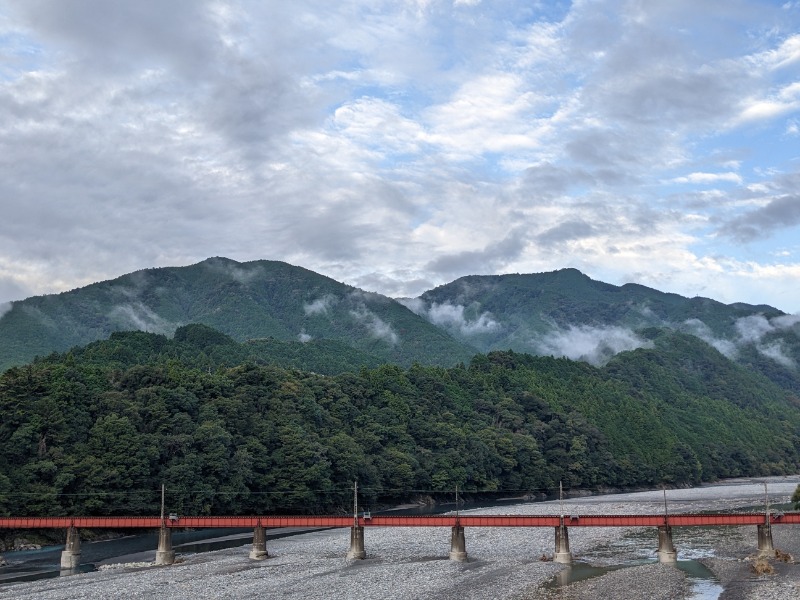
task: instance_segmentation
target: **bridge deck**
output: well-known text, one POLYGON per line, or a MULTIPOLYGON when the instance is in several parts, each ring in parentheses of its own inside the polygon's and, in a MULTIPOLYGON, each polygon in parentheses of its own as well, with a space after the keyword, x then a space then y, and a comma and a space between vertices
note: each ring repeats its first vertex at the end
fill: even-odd
MULTIPOLYGON (((610 527, 659 526, 667 523, 671 526, 727 526, 760 525, 765 523, 765 513, 704 513, 700 514, 671 514, 666 521, 664 514, 638 515, 568 515, 564 517, 564 524, 569 527, 610 527)), ((560 525, 560 517, 556 515, 449 515, 401 516, 375 515, 368 519, 359 516, 358 525, 368 527, 451 527, 457 524, 463 527, 554 527, 560 525)), ((165 526, 172 528, 252 528, 259 526, 272 528, 293 527, 348 527, 354 524, 353 516, 182 516, 175 520, 165 519, 165 526)), ((0 529, 66 528, 72 526, 79 528, 137 529, 160 528, 161 522, 160 517, 102 517, 76 516, 72 517, 0 517, 0 529)), ((800 512, 770 514, 771 525, 800 524, 800 512)))

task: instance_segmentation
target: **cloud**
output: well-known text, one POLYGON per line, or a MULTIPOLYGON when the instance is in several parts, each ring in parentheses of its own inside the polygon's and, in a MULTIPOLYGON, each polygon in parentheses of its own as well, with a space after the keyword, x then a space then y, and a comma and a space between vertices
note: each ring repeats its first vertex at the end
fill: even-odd
POLYGON ((451 254, 444 254, 429 262, 426 266, 432 271, 442 274, 460 274, 466 272, 474 274, 491 273, 495 271, 499 265, 506 264, 516 259, 523 251, 527 244, 527 235, 521 228, 513 229, 503 240, 491 243, 481 250, 469 250, 451 254))
POLYGON ((124 329, 139 330, 153 333, 168 334, 173 333, 177 326, 166 319, 162 318, 142 303, 139 302, 120 305, 115 306, 108 315, 110 320, 117 326, 124 329))
POLYGON ((577 219, 561 223, 543 232, 536 236, 536 240, 538 244, 549 247, 575 240, 592 237, 597 233, 592 225, 580 219, 577 219))
POLYGON ((31 0, 14 5, 13 11, 47 40, 67 46, 74 57, 108 71, 169 64, 188 74, 200 74, 213 62, 221 44, 216 28, 210 2, 202 0, 173 0, 167 6, 157 0, 140 0, 134 3, 105 2, 96 0, 75 0, 67 4, 54 0, 31 0))
POLYGON ((399 342, 399 337, 394 331, 390 324, 386 323, 377 315, 362 305, 350 311, 350 313, 356 320, 365 325, 370 335, 375 338, 382 340, 394 346, 399 342))
POLYGON ((795 362, 786 352, 781 340, 771 339, 765 339, 771 336, 796 327, 800 322, 800 315, 784 315, 769 319, 762 314, 755 314, 737 319, 734 325, 736 334, 733 339, 725 339, 716 337, 708 326, 699 319, 691 319, 684 322, 690 333, 697 336, 729 358, 735 359, 742 347, 752 346, 761 354, 788 368, 792 368, 796 366, 795 362))
MULTIPOLYGON (((688 296, 699 290, 728 301, 796 302, 792 281, 763 274, 797 268, 800 251, 791 240, 800 224, 789 209, 798 187, 783 182, 798 171, 791 145, 774 143, 795 130, 800 92, 796 79, 798 11, 763 2, 551 2, 446 0, 382 3, 349 0, 325 6, 315 1, 191 0, 127 2, 28 0, 4 3, 0 31, 5 59, 0 66, 0 198, 0 275, 24 285, 26 295, 62 291, 143 268, 192 264, 211 256, 282 260, 387 294, 411 296, 465 274, 548 271, 570 265, 611 283, 624 283, 631 274, 688 296), (742 286, 739 265, 748 263, 750 285, 742 286), (724 183, 724 198, 706 188, 724 183), (738 164, 730 167, 719 158, 732 155, 738 164), (756 239, 769 243, 740 247, 756 239)), ((18 299, 0 286, 0 302, 18 299)))
MULTIPOLYGON (((9 264, 5 264, 1 257, 0 260, 0 306, 15 300, 22 300, 31 295, 26 287, 11 274, 13 271, 13 265, 9 264), (8 272, 9 276, 4 276, 4 272, 8 272)), ((2 211, 0 211, 0 220, 2 220, 2 211)), ((0 311, 0 316, 2 315, 2 311, 0 311)), ((10 309, 9 305, 6 310, 10 309)))
POLYGON ((619 327, 569 326, 565 328, 555 328, 540 338, 531 341, 531 345, 536 347, 538 354, 565 357, 574 360, 585 361, 597 366, 603 365, 615 355, 621 352, 642 348, 652 347, 652 342, 639 337, 630 329, 619 327))
POLYGON ((800 34, 795 34, 786 38, 776 47, 757 54, 751 57, 752 62, 761 67, 765 67, 771 70, 781 69, 792 65, 800 61, 800 34))
POLYGON ((765 335, 775 330, 775 326, 763 315, 752 315, 738 319, 735 323, 735 327, 740 339, 744 343, 755 343, 760 342, 765 335))
POLYGON ((725 356, 731 359, 735 358, 737 354, 737 345, 733 341, 716 337, 708 326, 699 319, 694 318, 685 321, 684 324, 692 334, 701 339, 713 347, 725 356))
POLYGON ((308 335, 305 331, 301 331, 297 336, 298 340, 302 343, 306 343, 312 340, 314 336, 308 335))
POLYGON ((463 335, 471 335, 489 333, 499 330, 501 326, 488 312, 479 312, 479 306, 471 306, 469 310, 464 305, 455 305, 448 302, 440 304, 433 302, 423 315, 434 324, 449 329, 454 329, 463 335))
POLYGON ((780 342, 774 342, 756 346, 760 353, 787 368, 796 368, 796 363, 792 358, 786 355, 785 350, 780 342))
POLYGON ((727 182, 740 184, 743 182, 743 178, 738 174, 733 172, 719 173, 708 173, 696 172, 685 176, 673 179, 674 182, 679 183, 708 183, 727 182))
POLYGON ((425 317, 427 314, 427 305, 425 301, 420 298, 396 298, 395 300, 416 314, 425 317))
POLYGON ((735 324, 736 329, 742 341, 746 343, 753 343, 761 341, 767 334, 795 328, 800 322, 800 315, 783 315, 776 317, 768 318, 761 314, 756 314, 738 319, 735 324))
MULTIPOLYGON (((780 340, 764 340, 771 334, 795 328, 800 324, 800 315, 785 315, 769 319, 760 314, 756 314, 741 318, 736 321, 735 327, 739 337, 738 343, 754 345, 758 352, 784 366, 792 368, 797 366, 795 361, 788 355, 780 340)), ((800 333, 800 327, 797 332, 800 333)))
POLYGON ((10 311, 12 307, 12 302, 0 302, 0 318, 2 318, 4 314, 10 311))
POLYGON ((797 226, 800 222, 800 195, 793 194, 779 197, 768 201, 765 205, 735 217, 727 221, 719 230, 721 234, 740 242, 750 242, 768 237, 778 230, 797 226))
POLYGON ((304 304, 303 308, 306 315, 316 315, 327 314, 328 311, 338 300, 333 296, 329 294, 316 299, 309 303, 304 304))

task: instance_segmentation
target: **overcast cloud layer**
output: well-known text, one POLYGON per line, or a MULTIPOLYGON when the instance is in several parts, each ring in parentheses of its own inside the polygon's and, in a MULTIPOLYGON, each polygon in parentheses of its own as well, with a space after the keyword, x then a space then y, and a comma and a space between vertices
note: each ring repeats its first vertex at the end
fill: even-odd
POLYGON ((715 0, 589 0, 538 2, 527 0, 286 1, 136 0, 0 0, 0 304, 31 295, 65 290, 146 267, 190 264, 215 255, 242 261, 266 258, 300 265, 362 288, 394 296, 411 296, 465 274, 547 271, 570 266, 609 283, 635 282, 688 296, 771 304, 790 313, 800 309, 800 1, 715 0))

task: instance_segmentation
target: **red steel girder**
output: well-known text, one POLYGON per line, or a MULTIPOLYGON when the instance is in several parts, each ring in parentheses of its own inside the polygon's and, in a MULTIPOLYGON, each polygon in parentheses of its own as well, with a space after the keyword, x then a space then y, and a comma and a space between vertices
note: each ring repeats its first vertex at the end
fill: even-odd
MULTIPOLYGON (((649 527, 667 524, 671 526, 729 526, 758 525, 766 523, 764 513, 732 513, 683 514, 679 513, 666 516, 662 514, 648 515, 568 515, 564 517, 564 524, 569 527, 649 527)), ((451 527, 458 524, 463 527, 552 527, 560 525, 561 519, 558 515, 469 515, 447 515, 404 516, 376 515, 366 520, 363 516, 358 518, 358 525, 369 527, 451 527)), ((164 519, 165 526, 173 528, 253 528, 259 525, 270 528, 299 527, 321 528, 326 527, 348 527, 354 524, 353 518, 345 516, 182 516, 176 520, 164 519)), ((0 517, 0 529, 66 528, 72 526, 79 528, 138 529, 159 528, 162 522, 159 517, 77 517, 0 517)), ((770 523, 774 525, 787 524, 800 524, 800 512, 770 514, 770 523)))

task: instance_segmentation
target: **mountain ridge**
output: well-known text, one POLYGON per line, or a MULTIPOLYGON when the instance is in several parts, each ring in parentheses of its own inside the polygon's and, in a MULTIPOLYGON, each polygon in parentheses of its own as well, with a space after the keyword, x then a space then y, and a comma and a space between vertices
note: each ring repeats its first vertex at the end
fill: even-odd
POLYGON ((39 296, 16 302, 0 319, 0 369, 26 362, 36 356, 107 338, 113 331, 136 330, 170 334, 178 327, 191 323, 202 323, 240 340, 274 337, 281 340, 327 338, 347 341, 354 348, 378 356, 385 361, 408 365, 419 358, 435 364, 439 355, 449 362, 469 359, 475 352, 388 297, 360 290, 309 270, 277 261, 254 261, 243 263, 217 257, 190 266, 146 269, 56 295, 39 296))
POLYGON ((727 304, 705 297, 688 298, 634 283, 617 286, 593 279, 574 268, 527 274, 469 275, 428 290, 416 298, 394 299, 345 284, 307 269, 279 261, 264 260, 241 262, 214 256, 191 266, 145 269, 56 295, 36 296, 15 303, 0 318, 0 370, 29 361, 34 357, 108 338, 114 331, 139 330, 170 335, 179 327, 192 323, 205 324, 239 341, 270 338, 283 342, 328 339, 342 343, 379 361, 407 366, 415 362, 448 366, 467 361, 476 353, 507 349, 538 355, 563 356, 601 366, 620 352, 648 347, 651 342, 641 332, 651 327, 666 328, 696 336, 728 357, 782 382, 792 389, 800 388, 796 369, 800 361, 800 318, 767 305, 727 304))

